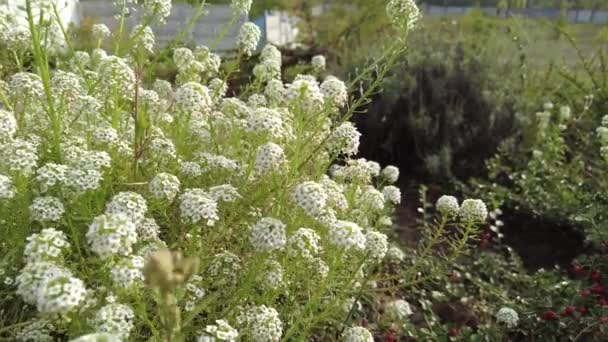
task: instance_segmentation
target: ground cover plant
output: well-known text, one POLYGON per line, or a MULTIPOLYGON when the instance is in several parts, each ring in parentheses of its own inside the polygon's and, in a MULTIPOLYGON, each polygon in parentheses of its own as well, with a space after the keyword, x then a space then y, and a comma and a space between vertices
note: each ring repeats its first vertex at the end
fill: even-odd
MULTIPOLYGON (((0 289, 0 339, 23 341, 303 341, 373 341, 374 337, 359 318, 358 307, 369 294, 420 285, 444 270, 444 265, 467 251, 469 242, 488 213, 481 200, 443 196, 423 223, 426 234, 411 265, 404 262, 405 256, 385 235, 391 226, 393 210, 402 200, 399 188, 393 185, 399 178, 399 168, 355 157, 361 135, 348 119, 359 114, 407 48, 407 37, 420 17, 414 1, 390 0, 386 8, 396 39, 347 83, 326 73, 323 56, 314 57, 306 73, 284 83, 281 79, 281 53, 272 45, 264 46, 246 85, 229 90, 227 85, 257 48, 260 30, 250 22, 241 26, 236 54, 223 60, 211 47, 181 48, 179 38, 168 46, 178 73, 174 83, 154 77, 156 48, 150 24, 161 22, 171 11, 171 1, 143 1, 144 21, 131 29, 123 24, 135 1, 115 0, 119 28, 114 33, 100 23, 91 27, 94 43, 88 50, 77 50, 72 30, 60 21, 56 2, 26 0, 27 30, 4 21, 3 52, 7 58, 0 85, 0 151, 0 259, 3 279, 0 289), (431 256, 437 246, 442 247, 442 256, 431 256)), ((412 313, 408 301, 395 297, 386 305, 387 320, 403 320, 412 313)), ((235 16, 248 12, 252 1, 242 0, 230 3, 235 16)), ((204 15, 204 1, 197 9, 197 16, 204 15)))

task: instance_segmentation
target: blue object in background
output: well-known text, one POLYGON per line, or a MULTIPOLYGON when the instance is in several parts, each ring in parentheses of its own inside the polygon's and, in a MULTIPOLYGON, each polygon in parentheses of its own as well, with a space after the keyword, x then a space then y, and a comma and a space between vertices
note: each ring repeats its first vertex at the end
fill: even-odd
POLYGON ((260 29, 261 33, 261 35, 257 49, 261 49, 262 47, 266 45, 267 40, 266 19, 266 15, 264 14, 252 20, 253 23, 260 29))

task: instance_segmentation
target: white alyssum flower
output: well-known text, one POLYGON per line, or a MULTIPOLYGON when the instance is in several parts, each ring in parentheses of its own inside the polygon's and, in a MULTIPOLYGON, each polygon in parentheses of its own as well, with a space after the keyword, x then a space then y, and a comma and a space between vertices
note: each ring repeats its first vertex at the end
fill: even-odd
POLYGON ((14 114, 6 110, 0 109, 0 140, 8 139, 12 138, 15 134, 17 130, 17 122, 14 114))
POLYGON ((60 220, 65 211, 63 204, 58 198, 50 196, 36 197, 30 207, 31 219, 34 221, 46 222, 49 221, 56 221, 60 220))
POLYGON ((148 188, 150 192, 155 198, 169 201, 173 200, 179 191, 180 185, 181 184, 179 180, 176 176, 166 173, 158 173, 149 183, 148 188))
POLYGON ((393 183, 397 182, 400 173, 398 167, 392 165, 388 165, 381 171, 381 175, 383 179, 384 179, 389 183, 393 183))
POLYGON ((404 30, 409 30, 415 27, 417 23, 421 17, 420 11, 416 4, 414 0, 390 0, 386 8, 387 13, 392 23, 398 28, 404 30))
POLYGON ((225 284, 234 284, 237 280, 240 271, 242 267, 240 258, 234 253, 227 251, 223 251, 215 255, 214 255, 206 272, 209 277, 214 280, 214 284, 219 286, 225 284))
POLYGON ((196 188, 185 190, 185 192, 180 196, 180 210, 182 218, 184 221, 195 224, 203 220, 206 220, 206 226, 212 226, 219 220, 218 211, 218 206, 216 200, 213 199, 210 194, 202 189, 196 188))
POLYGON ((334 76, 329 75, 325 79, 321 84, 320 89, 323 95, 328 102, 332 104, 337 108, 341 108, 345 106, 348 100, 348 92, 347 87, 343 81, 334 76))
POLYGON ((44 319, 36 319, 31 321, 26 325, 19 329, 15 337, 17 342, 28 342, 32 341, 39 342, 54 342, 55 338, 53 337, 52 332, 54 332, 55 328, 51 322, 51 321, 44 319))
POLYGON ((215 200, 219 202, 234 202, 243 197, 238 193, 238 190, 230 184, 225 184, 221 185, 215 186, 209 189, 209 193, 211 197, 215 200))
POLYGON ((279 262, 275 260, 270 259, 265 262, 263 271, 258 275, 257 280, 261 288, 265 290, 277 290, 284 286, 284 273, 283 268, 279 262))
POLYGON ((321 238, 314 230, 307 228, 299 228, 293 235, 289 237, 287 250, 289 255, 294 258, 298 257, 309 261, 314 259, 322 250, 320 243, 321 238))
POLYGON ((154 241, 159 239, 160 228, 156 222, 153 218, 145 218, 142 222, 138 224, 136 230, 139 241, 154 241))
POLYGON ((361 134, 352 122, 348 121, 343 123, 334 130, 331 134, 328 144, 332 151, 349 156, 356 155, 359 151, 360 140, 361 134))
POLYGON ((211 111, 213 104, 213 99, 208 88, 196 82, 189 82, 182 85, 175 93, 175 105, 179 113, 190 114, 198 117, 205 118, 211 111))
POLYGON ((123 258, 114 263, 110 271, 111 276, 113 281, 117 286, 126 288, 135 285, 139 285, 143 284, 144 276, 142 271, 145 263, 143 256, 129 256, 124 258, 123 258))
POLYGON ((382 192, 379 191, 372 186, 367 186, 364 190, 356 199, 356 203, 363 209, 367 209, 376 212, 383 210, 385 205, 385 198, 382 192))
POLYGON ((518 313, 514 310, 510 308, 506 307, 503 307, 497 312, 496 317, 498 323, 503 324, 508 328, 510 329, 514 328, 518 325, 519 321, 519 317, 518 313))
POLYGON ((132 246, 137 242, 137 234, 136 225, 126 215, 120 214, 106 214, 98 216, 92 222, 86 235, 87 242, 90 246, 91 250, 103 259, 107 259, 115 254, 126 255, 130 254, 132 250, 132 246))
POLYGON ((61 275, 46 280, 40 287, 38 291, 36 304, 39 312, 43 314, 47 314, 66 313, 74 309, 83 303, 86 293, 86 289, 82 280, 68 275, 61 275))
POLYGON ((385 234, 375 231, 368 231, 365 235, 366 240, 365 244, 365 248, 369 258, 374 261, 379 262, 383 260, 386 255, 388 251, 388 238, 385 234))
POLYGON ((83 335, 75 339, 69 341, 72 342, 121 342, 121 340, 117 335, 106 333, 91 333, 93 334, 89 334, 83 335))
POLYGON ((364 250, 366 247, 366 237, 361 228, 356 224, 352 222, 340 220, 335 221, 329 228, 329 241, 336 246, 347 249, 364 250))
POLYGON ((260 177, 273 172, 280 172, 284 171, 285 165, 287 164, 287 160, 283 148, 276 144, 272 143, 268 143, 259 147, 257 151, 253 174, 257 177, 260 177))
POLYGON ((130 333, 134 326, 134 321, 135 315, 132 309, 127 305, 116 303, 111 303, 103 307, 96 313, 92 324, 97 332, 108 333, 118 336, 120 341, 128 339, 130 333))
POLYGON ((32 263, 46 261, 61 261, 63 255, 69 251, 70 245, 64 232, 51 228, 47 228, 38 233, 32 234, 26 238, 27 243, 24 252, 24 259, 26 263, 32 263))
POLYGON ((346 329, 342 335, 341 341, 346 342, 374 342, 373 337, 369 330, 363 327, 350 327, 346 329))
POLYGON ((283 99, 283 95, 285 91, 285 87, 282 81, 278 79, 272 79, 268 81, 264 90, 264 94, 270 103, 278 104, 282 103, 283 99))
POLYGON ((160 23, 163 24, 165 23, 166 19, 170 15, 172 7, 172 0, 143 0, 143 5, 147 16, 152 17, 160 23))
POLYGON ((382 193, 386 201, 394 205, 397 205, 401 203, 401 199, 402 195, 400 190, 397 186, 389 185, 382 188, 382 193))
POLYGON ((220 341, 231 342, 235 342, 239 336, 238 331, 230 326, 226 320, 216 320, 214 325, 207 325, 201 335, 198 337, 197 342, 213 342, 220 341))
POLYGON ((327 205, 327 195, 322 186, 318 183, 310 181, 306 181, 296 186, 292 194, 293 201, 311 217, 317 217, 323 212, 327 205))
POLYGON ((97 23, 99 24, 94 24, 92 27, 92 34, 95 39, 99 40, 103 40, 109 38, 112 34, 109 28, 104 24, 103 24, 97 23))
POLYGON ((10 199, 14 197, 16 193, 16 190, 13 184, 11 179, 8 177, 0 174, 0 199, 10 199))
POLYGON ((72 275, 70 271, 57 265, 52 262, 43 261, 39 262, 27 263, 16 278, 17 289, 16 293, 27 303, 31 305, 36 305, 39 291, 41 287, 50 279, 61 276, 70 276, 72 275))
POLYGON ((316 55, 312 57, 311 61, 311 65, 315 71, 319 72, 320 71, 324 71, 326 67, 326 60, 325 56, 321 55, 316 55))
POLYGON ((133 223, 138 224, 142 222, 147 211, 147 204, 144 198, 140 194, 133 192, 120 192, 113 197, 110 202, 107 203, 105 212, 108 214, 120 214, 130 219, 133 223))
POLYGON ((257 25, 251 22, 246 22, 241 28, 237 37, 237 44, 241 52, 246 56, 250 56, 256 49, 259 42, 261 36, 261 32, 257 25))
POLYGON ((254 342, 278 342, 281 338, 283 330, 283 324, 277 311, 273 308, 262 305, 260 306, 251 306, 243 309, 237 318, 237 321, 243 333, 243 337, 247 337, 254 342))
POLYGON ((449 217, 457 215, 460 210, 460 207, 458 201, 455 197, 447 195, 442 195, 437 201, 435 205, 436 210, 442 214, 449 217))
POLYGON ((252 246, 258 251, 271 251, 283 249, 286 244, 286 226, 284 223, 277 219, 269 217, 264 217, 250 228, 249 240, 252 246))
POLYGON ((393 320, 399 322, 405 320, 409 316, 413 314, 410 304, 406 301, 402 299, 398 299, 385 304, 385 311, 388 317, 393 320))
POLYGON ((477 224, 484 223, 488 215, 488 211, 486 206, 484 202, 478 199, 467 199, 462 202, 459 212, 459 215, 464 222, 469 223, 477 224))
POLYGON ((405 259, 405 253, 399 247, 395 246, 391 246, 388 250, 386 256, 387 259, 393 262, 398 262, 396 263, 403 262, 405 259))
POLYGON ((248 15, 252 4, 253 0, 231 0, 230 6, 236 14, 247 15, 248 15))

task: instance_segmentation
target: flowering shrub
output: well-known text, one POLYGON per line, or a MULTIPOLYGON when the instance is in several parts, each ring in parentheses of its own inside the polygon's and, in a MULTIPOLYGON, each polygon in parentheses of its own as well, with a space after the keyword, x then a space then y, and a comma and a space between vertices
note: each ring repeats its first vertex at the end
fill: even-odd
MULTIPOLYGON (((359 78, 374 72, 378 78, 354 101, 349 95, 350 84, 324 74, 325 60, 316 56, 311 67, 316 75, 300 75, 285 85, 281 80, 281 54, 271 45, 263 49, 251 83, 227 97, 227 84, 242 59, 248 58, 257 47, 260 31, 250 22, 241 27, 234 63, 226 63, 208 47, 176 47, 171 55, 179 73, 175 85, 160 79, 148 84, 142 75, 154 66, 154 33, 149 25, 163 22, 170 12, 170 1, 143 1, 143 21, 125 37, 124 17, 130 13, 134 1, 115 1, 119 23, 113 53, 99 47, 112 33, 100 23, 92 28, 98 44, 92 51, 75 51, 68 32, 59 20, 54 2, 26 1, 28 53, 33 57, 33 73, 21 68, 0 84, 2 105, 0 131, 0 206, 4 283, 0 334, 8 339, 45 341, 72 339, 79 341, 167 340, 232 341, 239 339, 255 341, 301 340, 316 335, 320 340, 372 341, 372 333, 354 321, 353 311, 374 280, 380 286, 407 286, 394 281, 402 277, 411 281, 423 260, 384 279, 385 259, 403 259, 403 253, 390 246, 385 230, 390 226, 394 206, 401 202, 397 168, 356 157, 360 134, 348 120, 378 90, 382 79, 405 50, 405 38, 420 16, 413 1, 391 1, 388 10, 400 36, 359 78), (46 38, 46 27, 58 27, 67 45, 60 48, 46 38), (32 4, 42 4, 40 15, 33 11, 32 4)), ((460 206, 451 200, 453 211, 424 226, 432 236, 423 247, 427 252, 440 242, 448 242, 451 257, 465 252, 467 242, 488 214, 483 202, 468 199, 460 206), (447 227, 459 230, 448 235, 447 227)), ((396 300, 391 315, 401 319, 412 313, 407 303, 396 300)), ((247 12, 252 1, 233 1, 234 16, 247 12)), ((15 51, 21 46, 9 40, 2 42, 15 51)))

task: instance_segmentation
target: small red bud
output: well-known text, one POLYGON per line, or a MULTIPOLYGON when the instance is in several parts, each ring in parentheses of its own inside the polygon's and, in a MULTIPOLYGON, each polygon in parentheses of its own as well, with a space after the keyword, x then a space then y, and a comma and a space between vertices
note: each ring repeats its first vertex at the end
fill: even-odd
POLYGON ((542 314, 542 319, 546 321, 551 321, 559 319, 555 311, 551 310, 548 310, 542 314))
POLYGON ((588 308, 584 306, 582 306, 578 308, 578 311, 582 314, 580 315, 584 315, 588 313, 588 308))
POLYGON ((450 336, 455 337, 459 335, 459 330, 455 328, 451 328, 453 329, 449 329, 448 334, 450 336))
POLYGON ((576 308, 572 306, 566 306, 562 312, 562 316, 569 316, 573 315, 576 311, 576 308))
POLYGON ((578 275, 580 275, 584 271, 582 266, 578 264, 575 264, 573 267, 573 272, 578 275))
POLYGON ((591 292, 597 295, 600 295, 604 293, 605 292, 604 288, 600 285, 599 284, 595 284, 590 290, 591 292))
POLYGON ((592 280, 598 283, 601 281, 601 275, 599 271, 596 270, 592 272, 590 277, 591 277, 592 280))

